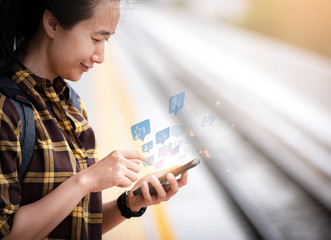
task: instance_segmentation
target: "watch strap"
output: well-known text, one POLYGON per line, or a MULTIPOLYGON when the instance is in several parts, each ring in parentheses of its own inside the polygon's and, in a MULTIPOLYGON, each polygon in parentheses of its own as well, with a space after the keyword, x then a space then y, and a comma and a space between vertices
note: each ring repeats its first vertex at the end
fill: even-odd
POLYGON ((119 196, 117 200, 117 204, 122 216, 123 216, 128 219, 129 219, 132 217, 139 217, 143 215, 147 208, 148 207, 144 207, 142 208, 137 212, 135 212, 131 211, 131 209, 127 207, 126 200, 128 193, 128 191, 125 191, 124 193, 119 196))

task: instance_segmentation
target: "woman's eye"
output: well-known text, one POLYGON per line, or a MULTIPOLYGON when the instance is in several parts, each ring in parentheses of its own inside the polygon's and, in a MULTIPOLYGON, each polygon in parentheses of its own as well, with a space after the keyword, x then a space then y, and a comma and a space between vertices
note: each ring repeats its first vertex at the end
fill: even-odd
POLYGON ((96 43, 101 43, 103 41, 98 39, 93 38, 93 41, 96 43))

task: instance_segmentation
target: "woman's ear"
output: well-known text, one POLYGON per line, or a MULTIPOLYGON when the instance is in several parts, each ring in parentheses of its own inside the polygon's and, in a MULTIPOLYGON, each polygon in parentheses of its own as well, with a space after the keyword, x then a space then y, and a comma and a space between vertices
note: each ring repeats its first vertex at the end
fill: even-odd
POLYGON ((58 21, 54 15, 48 10, 46 9, 43 16, 43 26, 46 33, 50 38, 54 38, 58 29, 59 25, 58 21))

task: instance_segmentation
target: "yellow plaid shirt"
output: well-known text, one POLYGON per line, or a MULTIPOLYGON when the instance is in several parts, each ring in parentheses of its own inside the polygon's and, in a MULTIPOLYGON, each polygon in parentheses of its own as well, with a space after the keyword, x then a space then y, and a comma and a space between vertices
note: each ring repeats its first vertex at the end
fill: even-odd
MULTIPOLYGON (((18 63, 9 74, 13 80, 17 83, 30 98, 32 105, 36 131, 36 136, 33 157, 21 184, 18 180, 18 172, 21 162, 21 150, 19 140, 21 125, 20 118, 13 102, 4 95, 0 94, 0 184, 1 188, 0 209, 1 213, 0 224, 0 240, 10 231, 14 214, 19 207, 36 201, 51 192, 60 184, 74 174, 96 162, 97 156, 95 138, 93 131, 88 123, 86 113, 80 99, 81 112, 71 105, 69 99, 69 90, 65 81, 61 78, 54 79, 53 84, 48 80, 40 78, 34 75, 27 69, 18 63)), ((101 239, 102 211, 101 193, 91 193, 83 198, 68 217, 44 239, 101 239)))

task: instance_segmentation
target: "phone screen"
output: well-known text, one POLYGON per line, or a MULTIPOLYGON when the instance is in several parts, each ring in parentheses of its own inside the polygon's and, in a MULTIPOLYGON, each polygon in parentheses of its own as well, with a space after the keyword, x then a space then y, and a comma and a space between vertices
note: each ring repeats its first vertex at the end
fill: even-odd
MULTIPOLYGON (((168 173, 172 173, 175 177, 188 170, 196 166, 200 163, 200 159, 196 158, 185 164, 172 169, 171 170, 160 177, 158 178, 160 182, 162 185, 167 184, 167 179, 166 177, 168 173)), ((149 182, 148 184, 150 193, 155 195, 156 191, 152 184, 149 182)), ((139 188, 133 191, 133 193, 135 196, 140 195, 142 194, 141 189, 141 187, 139 187, 139 188)))

